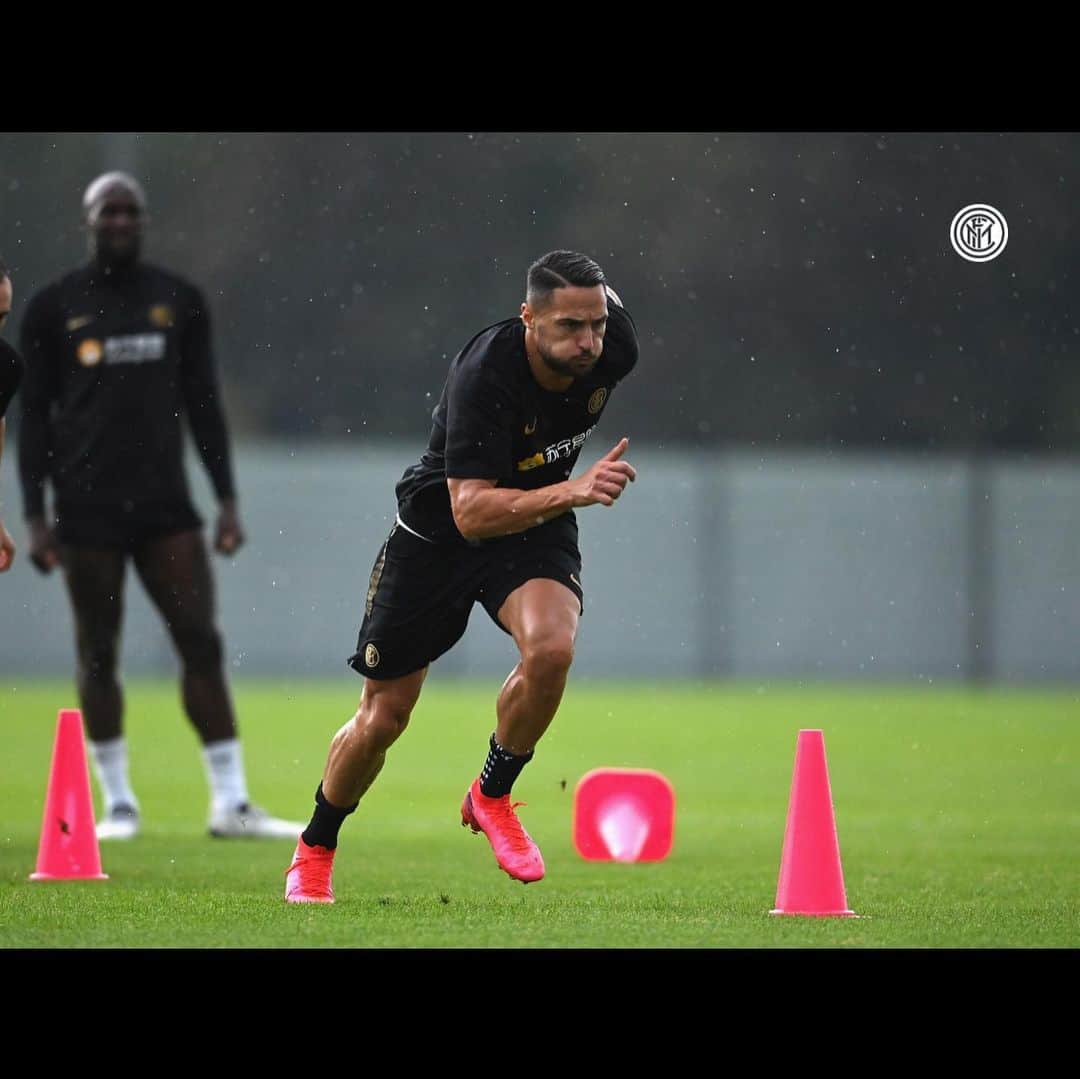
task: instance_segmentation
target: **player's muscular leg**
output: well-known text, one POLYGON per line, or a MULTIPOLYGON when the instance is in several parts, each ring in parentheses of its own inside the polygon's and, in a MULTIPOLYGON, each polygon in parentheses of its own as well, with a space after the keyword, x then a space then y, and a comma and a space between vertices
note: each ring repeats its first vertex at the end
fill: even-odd
POLYGON ((74 613, 77 655, 77 682, 80 702, 89 737, 93 742, 110 740, 122 734, 123 697, 117 671, 119 641, 123 610, 124 554, 118 550, 96 550, 68 547, 63 550, 62 561, 66 583, 74 613))
POLYGON ((496 738, 500 746, 518 756, 532 751, 554 717, 562 697, 572 660, 580 610, 578 597, 563 584, 551 579, 533 579, 512 592, 499 611, 499 620, 510 630, 522 658, 504 683, 497 702, 496 738))
POLYGON ((205 744, 236 737, 235 716, 225 680, 222 638, 215 624, 213 580, 202 530, 192 530, 148 541, 134 553, 135 565, 145 589, 164 620, 181 659, 182 673, 182 697, 186 714, 205 744))
POLYGON ((386 752, 403 732, 419 696, 428 667, 400 678, 383 681, 366 679, 359 707, 356 713, 336 734, 331 745, 322 782, 323 795, 331 804, 343 807, 355 804, 372 784, 385 762, 386 752))

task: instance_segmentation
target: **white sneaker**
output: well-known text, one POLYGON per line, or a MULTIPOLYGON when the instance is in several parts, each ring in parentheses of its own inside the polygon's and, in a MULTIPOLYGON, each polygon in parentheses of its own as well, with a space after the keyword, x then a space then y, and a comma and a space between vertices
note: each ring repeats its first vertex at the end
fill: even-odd
POLYGON ((96 835, 98 840, 127 840, 137 836, 139 829, 139 815, 137 810, 129 805, 118 805, 113 807, 103 819, 96 826, 96 835))
POLYGON ((295 840, 306 827, 306 823, 283 820, 273 817, 265 810, 249 803, 244 803, 229 811, 219 811, 212 814, 209 824, 209 832, 211 836, 221 838, 275 838, 295 840))

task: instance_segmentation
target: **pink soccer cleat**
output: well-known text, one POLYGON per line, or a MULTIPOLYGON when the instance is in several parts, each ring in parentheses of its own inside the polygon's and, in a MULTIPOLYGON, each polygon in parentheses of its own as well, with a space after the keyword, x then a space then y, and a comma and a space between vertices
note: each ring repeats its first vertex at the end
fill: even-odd
POLYGON ((509 876, 525 883, 537 881, 544 877, 545 867, 541 852, 521 824, 514 810, 521 802, 511 803, 509 794, 499 798, 491 798, 482 794, 478 778, 472 784, 465 796, 462 807, 462 826, 469 826, 474 833, 484 832, 492 845, 497 863, 509 876))
POLYGON ((333 903, 335 899, 331 882, 333 861, 336 851, 319 846, 308 846, 300 836, 290 867, 286 871, 285 901, 289 903, 333 903))

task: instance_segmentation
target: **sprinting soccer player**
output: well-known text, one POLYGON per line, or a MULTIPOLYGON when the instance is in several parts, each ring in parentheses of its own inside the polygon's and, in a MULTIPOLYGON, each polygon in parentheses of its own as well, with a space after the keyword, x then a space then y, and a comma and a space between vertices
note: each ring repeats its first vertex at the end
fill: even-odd
MULTIPOLYGON (((6 410, 19 386, 23 372, 23 364, 18 354, 7 342, 0 339, 0 459, 2 459, 4 444, 6 410)), ((0 330, 2 330, 10 314, 13 300, 13 289, 7 267, 0 258, 0 330)), ((0 518, 0 572, 5 572, 12 567, 16 551, 14 542, 0 518)))
POLYGON ((222 639, 216 625, 213 581, 201 520, 192 503, 183 462, 181 416, 184 412, 220 504, 214 546, 223 555, 233 555, 245 540, 237 508, 226 423, 218 395, 207 303, 200 291, 176 275, 140 260, 147 199, 140 184, 126 173, 108 172, 92 182, 84 193, 83 208, 91 255, 89 263, 42 289, 31 300, 20 333, 26 368, 19 446, 24 507, 30 530, 30 560, 45 574, 62 565, 75 620, 78 692, 105 804, 97 835, 102 839, 130 839, 139 831, 139 803, 130 785, 121 688, 117 670, 126 565, 129 557, 148 595, 163 618, 180 658, 183 706, 200 739, 211 793, 209 832, 216 837, 295 837, 296 823, 277 819, 250 802, 236 724, 224 672, 222 639), (45 517, 45 480, 53 485, 55 528, 45 517))
POLYGON ((481 330, 454 358, 438 405, 427 450, 396 485, 398 516, 372 568, 356 650, 348 662, 365 680, 358 711, 334 736, 310 823, 299 838, 286 878, 286 901, 333 903, 332 868, 340 828, 383 767, 387 751, 405 729, 431 663, 461 639, 474 603, 480 602, 497 625, 512 637, 522 657, 503 685, 496 704, 497 721, 479 777, 468 787, 461 810, 462 824, 488 836, 498 865, 513 878, 528 883, 545 875, 542 854, 517 818, 510 790, 557 711, 565 687, 583 602, 576 507, 612 505, 635 475, 624 438, 576 480, 568 477, 618 383, 634 368, 639 354, 635 325, 595 261, 581 254, 554 250, 528 269, 526 297, 519 316, 481 330))

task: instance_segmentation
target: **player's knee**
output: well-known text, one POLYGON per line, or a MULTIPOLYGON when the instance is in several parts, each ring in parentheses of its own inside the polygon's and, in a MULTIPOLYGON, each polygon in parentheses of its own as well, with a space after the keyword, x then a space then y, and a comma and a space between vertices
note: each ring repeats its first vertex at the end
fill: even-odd
POLYGON ((367 707, 362 707, 355 716, 353 722, 358 731, 365 740, 371 743, 380 751, 390 747, 404 731, 408 724, 412 707, 406 707, 404 702, 396 701, 391 698, 381 698, 367 707))
POLYGON ((175 635, 181 657, 188 668, 196 672, 213 672, 222 666, 224 649, 222 636, 213 626, 188 629, 175 635))
POLYGON ((118 651, 115 641, 98 641, 81 644, 78 651, 78 657, 80 673, 83 679, 90 682, 111 682, 115 679, 118 651))
POLYGON ((522 652, 522 660, 524 668, 529 675, 540 678, 564 678, 572 665, 574 654, 574 642, 571 634, 555 632, 546 634, 526 642, 522 652))

